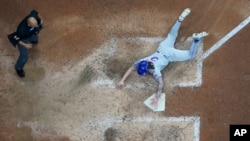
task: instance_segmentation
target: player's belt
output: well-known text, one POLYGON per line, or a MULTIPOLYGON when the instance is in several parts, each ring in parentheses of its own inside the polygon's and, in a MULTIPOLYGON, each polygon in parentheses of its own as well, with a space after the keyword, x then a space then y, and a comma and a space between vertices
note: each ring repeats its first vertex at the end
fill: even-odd
POLYGON ((162 55, 167 59, 168 59, 168 56, 167 56, 161 52, 157 51, 156 52, 162 55))

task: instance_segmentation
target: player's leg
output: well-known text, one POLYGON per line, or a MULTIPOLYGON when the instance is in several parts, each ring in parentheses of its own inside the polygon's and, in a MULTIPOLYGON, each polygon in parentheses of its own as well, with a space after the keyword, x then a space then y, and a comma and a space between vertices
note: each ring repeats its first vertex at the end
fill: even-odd
POLYGON ((188 59, 191 59, 195 57, 197 53, 198 45, 200 41, 198 40, 196 40, 194 39, 190 47, 189 52, 189 56, 190 58, 188 59))
POLYGON ((208 35, 208 33, 206 32, 203 32, 199 33, 194 33, 193 36, 193 42, 192 42, 189 50, 182 50, 174 49, 173 54, 170 59, 172 61, 184 61, 194 58, 196 56, 199 45, 200 42, 202 38, 208 35))
POLYGON ((190 48, 189 53, 191 58, 194 58, 197 53, 197 45, 199 41, 200 43, 200 40, 204 37, 208 35, 208 33, 204 31, 205 32, 198 33, 194 33, 193 36, 193 42, 190 48))
POLYGON ((180 28, 182 22, 185 18, 188 14, 189 16, 189 14, 191 10, 188 8, 186 8, 180 15, 178 19, 171 28, 171 29, 166 38, 160 43, 158 51, 162 50, 160 48, 163 48, 170 47, 174 48, 174 44, 176 39, 178 35, 178 32, 180 28))
POLYGON ((178 31, 180 27, 181 23, 181 22, 177 20, 173 26, 172 27, 166 38, 161 42, 159 46, 165 48, 170 47, 174 48, 174 44, 176 39, 178 35, 178 31))
POLYGON ((171 54, 169 58, 169 59, 171 62, 184 61, 189 60, 195 57, 197 53, 197 49, 198 47, 199 41, 195 42, 197 41, 193 41, 191 45, 190 50, 184 50, 174 49, 176 48, 171 49, 171 54))
POLYGON ((182 22, 185 18, 186 17, 190 14, 191 11, 190 8, 186 8, 180 15, 178 19, 172 27, 168 35, 171 39, 173 44, 172 46, 174 46, 175 41, 178 35, 178 32, 180 28, 182 22))
POLYGON ((190 52, 189 54, 189 50, 181 50, 173 48, 171 52, 172 52, 170 56, 169 57, 170 62, 185 61, 191 59, 190 52))

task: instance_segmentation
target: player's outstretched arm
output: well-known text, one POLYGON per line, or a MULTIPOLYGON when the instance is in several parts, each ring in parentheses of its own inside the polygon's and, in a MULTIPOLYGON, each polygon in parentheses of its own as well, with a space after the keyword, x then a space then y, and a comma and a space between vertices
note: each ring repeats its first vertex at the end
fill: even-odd
POLYGON ((158 88, 154 98, 151 99, 152 103, 150 104, 154 105, 157 105, 158 101, 161 96, 164 84, 162 76, 157 80, 158 82, 158 88))
POLYGON ((162 91, 164 84, 162 76, 158 79, 158 89, 156 94, 156 98, 159 99, 162 93, 162 91))
POLYGON ((116 88, 122 88, 124 84, 124 82, 128 77, 135 69, 132 65, 126 72, 120 81, 116 84, 116 88))

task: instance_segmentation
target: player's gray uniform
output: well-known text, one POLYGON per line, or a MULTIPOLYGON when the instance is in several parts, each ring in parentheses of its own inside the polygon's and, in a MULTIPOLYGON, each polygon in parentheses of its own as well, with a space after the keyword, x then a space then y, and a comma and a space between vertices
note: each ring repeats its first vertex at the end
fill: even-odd
POLYGON ((165 39, 160 43, 158 48, 156 52, 149 56, 141 59, 137 61, 133 64, 134 68, 136 68, 137 69, 140 62, 141 61, 145 60, 148 61, 153 62, 155 69, 153 70, 149 70, 150 73, 153 74, 154 78, 158 80, 162 75, 161 72, 168 64, 170 62, 179 61, 183 61, 188 60, 194 58, 197 52, 198 43, 199 41, 198 39, 194 39, 189 50, 183 50, 175 49, 174 46, 175 41, 177 37, 179 28, 180 28, 181 22, 177 20, 173 26, 172 27, 169 33, 165 39))

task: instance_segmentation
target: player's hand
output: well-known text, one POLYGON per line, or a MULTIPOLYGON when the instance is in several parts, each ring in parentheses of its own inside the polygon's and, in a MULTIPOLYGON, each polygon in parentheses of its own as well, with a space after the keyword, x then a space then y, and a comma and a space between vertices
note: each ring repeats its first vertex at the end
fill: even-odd
POLYGON ((121 81, 117 83, 116 86, 117 89, 121 89, 124 85, 124 83, 125 82, 121 81))
POLYGON ((158 99, 155 97, 151 99, 151 105, 156 106, 158 105, 158 99))

